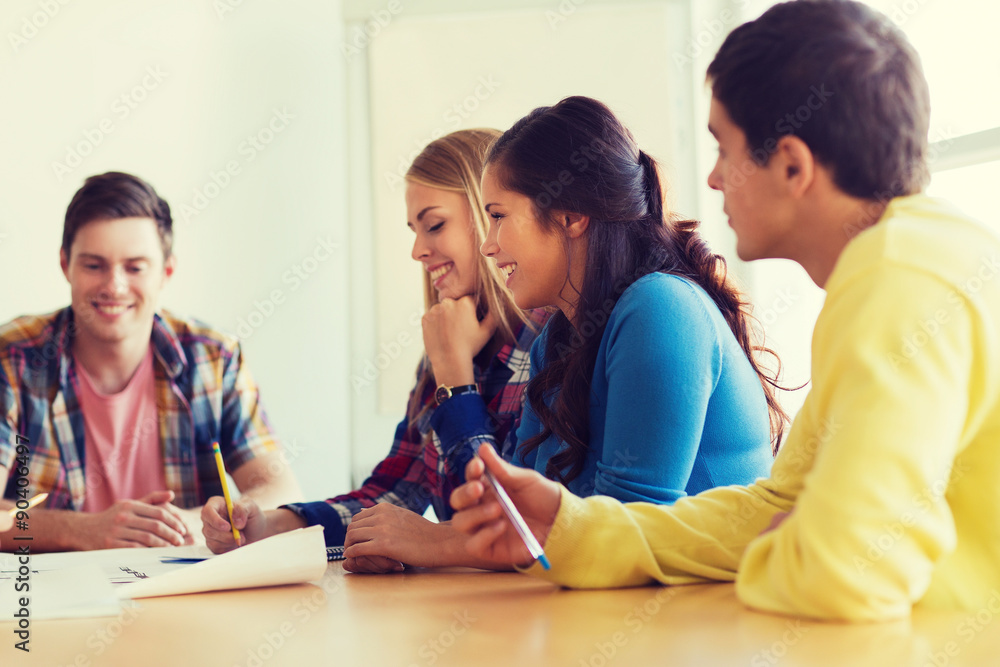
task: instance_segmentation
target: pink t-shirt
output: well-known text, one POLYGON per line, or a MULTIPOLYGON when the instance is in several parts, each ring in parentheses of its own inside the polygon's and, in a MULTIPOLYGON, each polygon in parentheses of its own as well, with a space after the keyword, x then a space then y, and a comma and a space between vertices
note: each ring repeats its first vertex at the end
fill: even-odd
POLYGON ((114 394, 101 394, 81 364, 76 362, 77 394, 85 424, 85 453, 86 493, 82 510, 90 512, 102 511, 118 500, 137 499, 151 492, 166 489, 165 473, 160 445, 153 365, 153 354, 151 346, 136 371, 124 389, 114 394))

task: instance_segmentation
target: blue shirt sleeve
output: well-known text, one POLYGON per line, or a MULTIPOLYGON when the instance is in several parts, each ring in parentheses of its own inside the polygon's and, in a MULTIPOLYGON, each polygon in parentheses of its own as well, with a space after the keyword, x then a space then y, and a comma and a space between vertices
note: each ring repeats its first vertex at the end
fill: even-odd
POLYGON ((593 491, 625 501, 673 502, 684 495, 696 459, 710 401, 721 372, 721 348, 718 331, 704 296, 689 282, 673 275, 653 274, 637 281, 623 294, 609 319, 597 364, 594 383, 596 395, 606 401, 602 451, 598 460, 593 491))
POLYGON ((488 443, 497 448, 495 433, 498 425, 486 409, 486 404, 478 392, 453 396, 437 407, 430 419, 431 425, 440 440, 449 474, 461 483, 465 483, 465 466, 473 458, 481 444, 488 443))
POLYGON ((324 526, 324 537, 327 546, 341 546, 345 543, 347 524, 333 505, 325 501, 312 501, 314 502, 294 503, 281 506, 282 509, 288 509, 306 521, 308 526, 319 525, 324 526))

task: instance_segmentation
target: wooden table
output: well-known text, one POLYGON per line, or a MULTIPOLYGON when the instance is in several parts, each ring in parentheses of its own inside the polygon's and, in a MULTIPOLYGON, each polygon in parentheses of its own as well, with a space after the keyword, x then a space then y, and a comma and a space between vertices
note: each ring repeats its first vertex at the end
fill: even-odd
POLYGON ((889 623, 854 625, 813 622, 750 612, 737 601, 731 584, 718 584, 669 588, 653 587, 604 591, 568 591, 514 573, 485 573, 473 570, 413 571, 394 575, 346 575, 339 563, 331 563, 323 580, 316 584, 150 599, 117 618, 32 622, 30 656, 13 649, 12 623, 0 623, 0 665, 77 665, 253 667, 331 665, 415 666, 446 665, 566 665, 574 667, 604 667, 614 665, 655 665, 684 666, 745 665, 751 667, 829 665, 839 667, 939 667, 1000 665, 1000 619, 988 608, 976 614, 915 612, 913 618, 889 623))

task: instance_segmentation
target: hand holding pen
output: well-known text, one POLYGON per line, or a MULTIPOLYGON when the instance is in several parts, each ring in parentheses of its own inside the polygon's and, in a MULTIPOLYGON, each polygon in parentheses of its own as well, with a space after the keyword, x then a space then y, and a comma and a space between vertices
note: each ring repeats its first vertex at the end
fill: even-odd
POLYGON ((482 445, 477 456, 466 467, 466 482, 451 494, 451 505, 457 512, 452 518, 453 527, 470 536, 467 546, 469 553, 477 558, 525 567, 537 559, 545 567, 547 562, 541 548, 548 536, 559 508, 561 495, 560 486, 532 470, 521 469, 505 463, 489 445, 482 445), (491 474, 495 483, 488 479, 491 474), (496 481, 500 486, 494 490, 496 481))

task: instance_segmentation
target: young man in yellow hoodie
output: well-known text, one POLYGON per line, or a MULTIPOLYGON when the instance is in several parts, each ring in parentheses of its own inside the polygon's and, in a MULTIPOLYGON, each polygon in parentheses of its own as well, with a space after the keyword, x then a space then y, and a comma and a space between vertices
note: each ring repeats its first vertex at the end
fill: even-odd
POLYGON ((469 548, 481 557, 528 567, 530 556, 479 479, 485 462, 504 486, 545 548, 552 570, 531 564, 527 572, 570 587, 591 588, 735 580, 738 597, 753 608, 823 619, 870 620, 906 616, 914 605, 973 610, 1000 601, 1000 280, 1000 236, 941 201, 927 197, 929 97, 917 54, 889 18, 859 3, 833 0, 801 0, 776 6, 730 34, 707 71, 712 93, 709 128, 719 144, 719 158, 707 182, 721 192, 742 260, 782 257, 797 261, 828 294, 813 335, 812 388, 768 477, 746 487, 719 487, 668 506, 624 504, 600 496, 582 500, 532 472, 508 467, 486 448, 469 464, 468 483, 453 493, 454 526, 473 535, 469 548))

